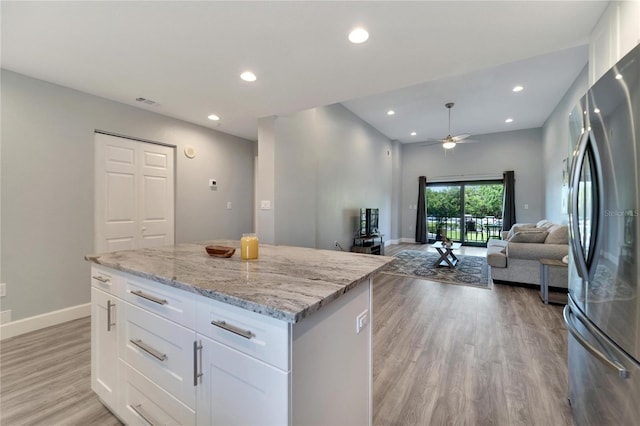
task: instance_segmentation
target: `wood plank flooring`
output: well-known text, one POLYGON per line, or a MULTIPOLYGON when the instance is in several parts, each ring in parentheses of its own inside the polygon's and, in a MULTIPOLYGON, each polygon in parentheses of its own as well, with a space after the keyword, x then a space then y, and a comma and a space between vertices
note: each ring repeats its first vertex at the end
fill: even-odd
MULTIPOLYGON (((374 425, 572 425, 573 421, 566 397, 567 369, 566 364, 567 338, 561 315, 561 306, 542 305, 535 290, 496 284, 491 290, 379 274, 374 285, 373 331, 374 425)), ((116 425, 120 422, 104 408, 90 389, 90 319, 86 318, 2 341, 0 345, 0 422, 3 426, 24 425, 116 425)), ((386 254, 392 255, 404 249, 427 249, 427 246, 401 244, 387 247, 386 254)), ((473 248, 462 254, 476 254, 473 248)))

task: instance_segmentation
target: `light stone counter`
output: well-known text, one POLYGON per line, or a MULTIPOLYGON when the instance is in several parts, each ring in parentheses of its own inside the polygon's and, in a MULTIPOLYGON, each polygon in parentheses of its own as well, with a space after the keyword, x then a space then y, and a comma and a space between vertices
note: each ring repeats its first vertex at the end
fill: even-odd
POLYGON ((85 256, 86 260, 163 284, 192 292, 255 312, 293 323, 318 310, 372 276, 394 260, 390 257, 367 255, 346 252, 260 244, 258 259, 247 261, 240 259, 239 241, 208 241, 200 243, 189 243, 156 248, 132 250, 85 256), (212 244, 236 247, 236 252, 231 258, 220 258, 209 256, 204 247, 212 244))

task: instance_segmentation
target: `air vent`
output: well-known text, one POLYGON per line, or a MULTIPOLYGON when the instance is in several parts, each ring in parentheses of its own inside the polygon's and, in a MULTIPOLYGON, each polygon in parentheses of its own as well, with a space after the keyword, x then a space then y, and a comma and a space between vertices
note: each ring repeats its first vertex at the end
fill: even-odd
POLYGON ((155 106, 159 105, 158 103, 152 100, 140 97, 136 98, 136 101, 146 104, 146 105, 155 106))

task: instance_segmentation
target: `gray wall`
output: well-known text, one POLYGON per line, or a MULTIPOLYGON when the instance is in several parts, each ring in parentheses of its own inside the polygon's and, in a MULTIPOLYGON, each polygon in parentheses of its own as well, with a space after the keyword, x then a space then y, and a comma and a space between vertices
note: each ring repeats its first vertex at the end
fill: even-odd
POLYGON ((404 144, 402 152, 402 199, 401 203, 402 225, 402 238, 415 239, 416 210, 412 207, 417 203, 418 193, 418 177, 424 175, 431 180, 439 177, 445 180, 475 180, 484 176, 502 177, 502 173, 507 170, 514 170, 516 182, 516 218, 518 222, 536 222, 543 218, 542 153, 542 128, 472 136, 476 143, 461 144, 452 150, 446 152, 439 146, 422 147, 420 143, 404 144), (528 203, 528 209, 523 208, 528 203))
POLYGON ((89 265, 82 258, 93 250, 94 220, 93 202, 94 186, 94 130, 98 129, 124 135, 176 145, 176 242, 221 238, 238 238, 253 227, 253 205, 254 143, 202 127, 7 71, 2 69, 1 82, 2 121, 1 192, 1 281, 7 283, 7 296, 2 299, 2 310, 12 309, 12 319, 16 320, 90 302, 89 265), (182 154, 186 145, 194 145, 198 156, 191 161, 182 154), (218 191, 210 191, 207 178, 217 178, 218 191), (226 210, 227 201, 232 201, 233 210, 226 210))
POLYGON ((566 189, 563 193, 562 180, 563 159, 567 158, 570 162, 572 147, 576 141, 572 141, 569 134, 569 114, 575 105, 588 89, 588 65, 582 71, 544 124, 543 131, 543 176, 545 211, 545 216, 550 220, 560 223, 567 223, 568 217, 562 209, 562 197, 567 195, 566 189))
POLYGON ((275 242, 279 244, 334 249, 334 241, 338 241, 345 250, 349 250, 356 227, 359 209, 363 207, 376 207, 380 209, 380 227, 387 239, 394 238, 391 225, 393 221, 392 192, 394 155, 393 142, 364 122, 339 103, 276 118, 275 131, 275 242))

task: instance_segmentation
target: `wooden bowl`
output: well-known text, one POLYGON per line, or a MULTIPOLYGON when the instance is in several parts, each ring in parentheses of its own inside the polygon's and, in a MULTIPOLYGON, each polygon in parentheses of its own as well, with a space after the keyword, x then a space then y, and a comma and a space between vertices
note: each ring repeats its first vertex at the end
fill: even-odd
POLYGON ((210 245, 205 247, 207 253, 211 256, 224 258, 228 258, 232 256, 235 252, 235 248, 227 246, 214 245, 210 245))

